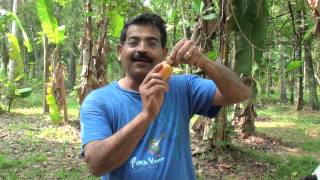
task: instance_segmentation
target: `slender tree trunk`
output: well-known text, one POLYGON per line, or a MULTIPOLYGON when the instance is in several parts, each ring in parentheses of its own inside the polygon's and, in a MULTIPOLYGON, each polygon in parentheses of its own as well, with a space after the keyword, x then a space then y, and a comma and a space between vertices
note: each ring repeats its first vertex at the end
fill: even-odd
POLYGON ((310 41, 305 41, 304 45, 305 55, 304 60, 305 60, 307 80, 307 87, 309 91, 309 102, 312 109, 313 110, 319 110, 319 103, 317 94, 317 90, 316 81, 314 75, 313 65, 312 60, 311 45, 310 41))
MULTIPOLYGON (((300 22, 297 20, 302 20, 303 15, 303 11, 299 10, 297 12, 297 18, 295 18, 295 15, 293 11, 292 5, 290 0, 287 0, 288 7, 291 18, 292 25, 292 29, 294 33, 295 40, 294 53, 294 59, 302 61, 301 49, 302 33, 302 29, 295 26, 296 22, 300 22)), ((297 71, 299 76, 297 82, 297 93, 296 106, 296 110, 299 111, 303 109, 303 66, 297 69, 299 70, 297 71)))
MULTIPOLYGON (((304 104, 303 93, 304 95, 303 88, 303 77, 304 73, 303 72, 304 66, 302 66, 298 68, 298 74, 299 76, 297 82, 297 93, 296 106, 296 110, 299 111, 303 109, 304 104)), ((299 28, 297 31, 296 35, 295 54, 295 59, 303 61, 302 60, 302 48, 301 44, 302 40, 302 28, 299 28)), ((303 19, 304 16, 303 11, 298 11, 298 14, 297 19, 301 19, 299 20, 303 19)), ((302 21, 302 23, 304 23, 303 20, 302 21)))
POLYGON ((295 80, 294 77, 295 73, 294 72, 291 74, 291 78, 289 82, 290 90, 290 104, 293 105, 294 105, 294 91, 295 93, 294 89, 295 90, 294 86, 295 88, 294 84, 295 80))
POLYGON ((286 104, 288 100, 287 98, 286 85, 286 78, 285 61, 284 50, 283 45, 280 44, 280 51, 279 68, 280 85, 280 102, 284 104, 286 104))
POLYGON ((7 46, 7 40, 8 41, 6 37, 7 36, 3 36, 6 42, 6 43, 3 43, 2 46, 2 53, 3 51, 2 58, 2 67, 4 71, 5 76, 7 76, 8 70, 7 71, 9 60, 9 50, 7 46))
MULTIPOLYGON (((300 111, 301 109, 302 111, 304 103, 303 96, 303 66, 302 66, 298 68, 298 74, 299 76, 297 82, 297 93, 296 106, 296 110, 300 111)), ((300 57, 301 60, 301 44, 297 44, 296 47, 296 57, 300 57)))
MULTIPOLYGON (((69 54, 70 64, 70 69, 69 78, 71 82, 71 87, 73 90, 74 85, 75 87, 77 73, 76 69, 76 65, 75 56, 73 52, 71 50, 69 54)), ((75 47, 74 45, 71 47, 75 47)))
MULTIPOLYGON (((229 13, 228 11, 227 4, 225 0, 221 0, 219 1, 220 11, 220 20, 221 20, 219 28, 219 51, 218 62, 226 66, 228 66, 229 56, 229 42, 230 44, 229 32, 227 26, 227 18, 229 13)), ((214 142, 225 142, 228 140, 228 136, 226 132, 227 128, 227 107, 222 107, 222 108, 215 119, 214 123, 217 125, 213 127, 216 127, 215 132, 216 130, 216 135, 214 138, 214 142)), ((211 4, 207 4, 208 7, 211 4)))
MULTIPOLYGON (((41 68, 42 70, 41 65, 42 65, 41 60, 39 53, 41 51, 38 51, 36 42, 34 41, 36 40, 31 41, 33 42, 33 50, 35 61, 35 75, 37 78, 37 79, 42 76, 40 76, 41 72, 41 68)), ((34 28, 31 28, 32 38, 35 39, 36 39, 36 32, 34 32, 34 28)))
MULTIPOLYGON (((11 59, 10 57, 8 67, 8 80, 9 82, 13 82, 15 78, 16 72, 15 74, 17 63, 17 59, 11 59)), ((8 112, 10 112, 12 103, 14 99, 13 100, 14 92, 14 88, 10 87, 7 90, 7 96, 8 108, 8 112)), ((17 36, 17 26, 15 21, 12 22, 11 32, 16 38, 17 36)), ((13 4, 12 9, 13 14, 15 15, 17 14, 18 6, 18 0, 13 0, 13 4)))
POLYGON ((266 87, 267 91, 267 96, 269 100, 270 98, 270 94, 274 93, 273 92, 272 87, 273 82, 272 84, 272 69, 269 67, 267 67, 267 89, 266 87))
POLYGON ((44 68, 43 77, 43 96, 42 105, 43 113, 45 113, 49 112, 49 108, 46 100, 47 92, 47 84, 49 81, 49 75, 50 77, 49 68, 50 64, 49 59, 48 38, 43 34, 43 65, 44 63, 43 70, 44 68))
MULTIPOLYGON (((177 26, 178 20, 176 15, 174 16, 174 20, 173 35, 173 40, 172 44, 176 44, 177 38, 176 40, 177 36, 176 38, 177 30, 177 26)), ((177 9, 177 6, 178 0, 174 0, 174 7, 172 8, 177 9)))
MULTIPOLYGON (((10 59, 9 62, 8 68, 9 70, 8 75, 8 79, 9 81, 13 81, 15 78, 15 71, 16 63, 14 59, 10 59)), ((12 22, 11 32, 16 38, 17 36, 17 26, 15 21, 12 22)), ((17 14, 18 6, 18 0, 13 0, 13 4, 12 9, 13 9, 12 11, 15 16, 17 14)))

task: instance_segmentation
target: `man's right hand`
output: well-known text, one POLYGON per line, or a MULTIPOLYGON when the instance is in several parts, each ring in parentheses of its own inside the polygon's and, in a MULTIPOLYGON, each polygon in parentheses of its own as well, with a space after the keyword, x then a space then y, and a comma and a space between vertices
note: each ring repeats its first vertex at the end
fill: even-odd
POLYGON ((140 84, 139 90, 142 100, 143 106, 142 113, 153 120, 157 116, 159 112, 164 99, 164 95, 168 90, 168 84, 163 80, 161 75, 158 73, 162 66, 161 63, 155 66, 148 74, 145 78, 141 85, 140 84))

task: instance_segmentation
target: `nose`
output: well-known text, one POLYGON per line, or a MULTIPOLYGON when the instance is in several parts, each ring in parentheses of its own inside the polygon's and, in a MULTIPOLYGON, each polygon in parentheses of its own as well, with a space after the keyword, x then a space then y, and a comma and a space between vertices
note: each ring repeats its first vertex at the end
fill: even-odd
POLYGON ((139 46, 138 45, 137 51, 142 52, 146 52, 147 51, 147 47, 146 42, 142 41, 140 41, 139 46))

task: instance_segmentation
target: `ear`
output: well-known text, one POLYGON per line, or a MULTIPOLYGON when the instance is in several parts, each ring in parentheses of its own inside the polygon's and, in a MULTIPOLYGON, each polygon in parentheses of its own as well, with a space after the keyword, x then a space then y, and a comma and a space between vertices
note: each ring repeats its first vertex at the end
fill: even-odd
POLYGON ((117 47, 117 48, 118 61, 121 61, 121 52, 122 54, 123 45, 122 44, 118 44, 117 47))

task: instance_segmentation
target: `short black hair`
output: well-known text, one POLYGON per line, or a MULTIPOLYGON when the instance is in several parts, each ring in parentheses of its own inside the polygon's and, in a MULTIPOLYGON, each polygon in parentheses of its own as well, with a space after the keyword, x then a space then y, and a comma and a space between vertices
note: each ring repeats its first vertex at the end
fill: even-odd
POLYGON ((165 21, 159 16, 155 14, 151 13, 143 13, 130 20, 127 21, 124 26, 121 32, 120 41, 121 45, 125 43, 127 30, 128 29, 130 25, 150 25, 158 29, 160 33, 160 37, 162 49, 163 48, 166 46, 167 36, 165 21))

